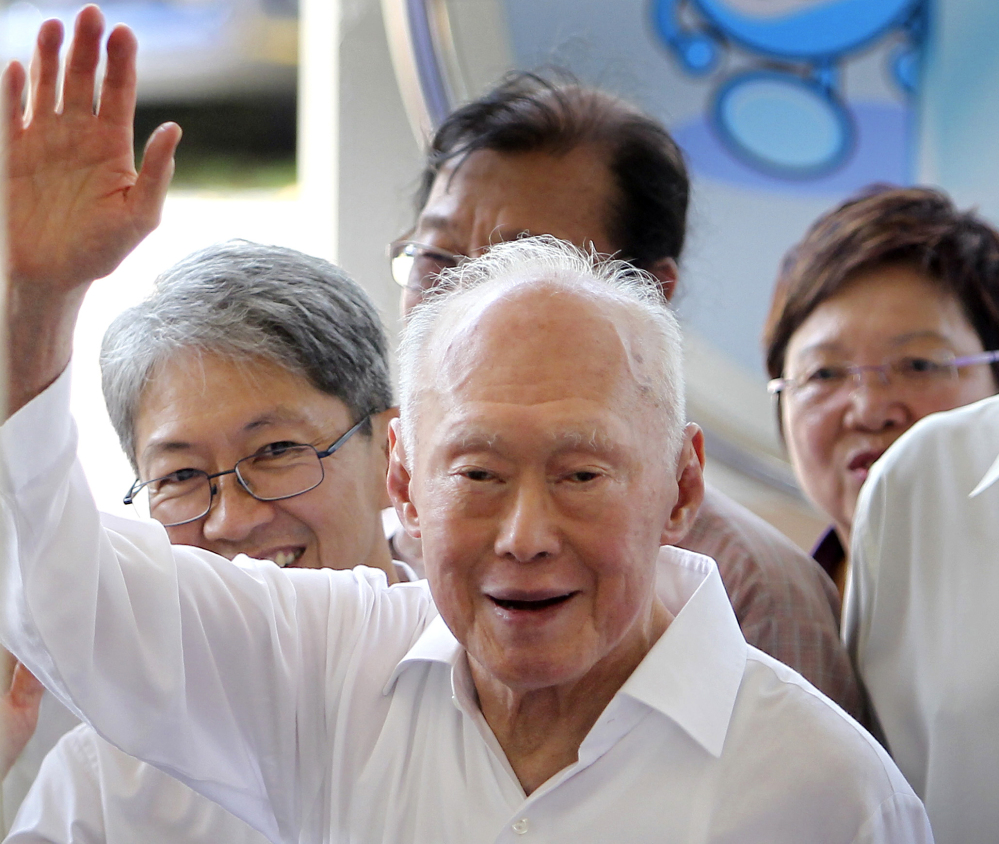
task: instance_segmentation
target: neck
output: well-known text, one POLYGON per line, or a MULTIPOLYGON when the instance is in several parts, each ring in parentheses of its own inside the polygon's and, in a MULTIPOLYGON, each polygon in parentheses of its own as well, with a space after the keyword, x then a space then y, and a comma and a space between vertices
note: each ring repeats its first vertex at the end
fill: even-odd
POLYGON ((578 680, 554 686, 525 690, 513 688, 488 673, 487 669, 469 655, 469 662, 482 713, 507 757, 525 792, 529 794, 557 773, 577 761, 579 747, 611 700, 665 630, 673 617, 657 598, 653 606, 652 618, 632 641, 622 643, 578 680))
POLYGON ((845 597, 845 588, 850 566, 850 527, 837 524, 834 528, 844 550, 843 558, 838 563, 831 575, 836 586, 841 600, 845 597))
POLYGON ((383 537, 379 536, 375 542, 371 553, 365 563, 368 567, 379 568, 385 572, 389 585, 400 582, 397 570, 393 561, 388 540, 383 537))

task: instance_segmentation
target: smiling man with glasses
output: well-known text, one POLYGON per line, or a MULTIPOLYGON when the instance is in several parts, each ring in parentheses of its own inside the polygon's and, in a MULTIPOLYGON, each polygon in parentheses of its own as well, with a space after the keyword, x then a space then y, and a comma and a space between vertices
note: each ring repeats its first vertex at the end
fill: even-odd
POLYGON ((148 300, 118 316, 106 333, 101 355, 104 392, 113 425, 138 477, 124 500, 163 524, 174 542, 205 548, 231 558, 239 554, 299 567, 349 567, 362 563, 384 571, 390 584, 400 578, 382 531, 379 510, 386 505, 387 423, 394 413, 386 356, 387 342, 373 305, 357 285, 329 263, 287 249, 236 241, 197 252, 161 276, 148 300))
MULTIPOLYGON (((392 561, 379 513, 386 504, 387 423, 395 415, 387 361, 387 341, 372 302, 342 271, 327 262, 284 248, 234 241, 196 252, 159 277, 150 298, 118 316, 105 335, 101 358, 105 399, 122 445, 138 476, 124 500, 163 525, 171 542, 214 551, 230 559, 244 555, 291 567, 342 569, 364 564, 382 571, 389 583, 413 578, 410 569, 392 561)), ((91 840, 114 844, 127 841, 265 843, 265 839, 240 820, 152 766, 127 757, 83 724, 62 737, 47 757, 10 830, 10 842, 75 842, 83 828, 91 840)))

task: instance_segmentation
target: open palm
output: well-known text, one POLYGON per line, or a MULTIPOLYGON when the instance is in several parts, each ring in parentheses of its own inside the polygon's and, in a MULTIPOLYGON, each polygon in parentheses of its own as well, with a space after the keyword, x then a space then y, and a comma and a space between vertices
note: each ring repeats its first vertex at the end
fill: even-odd
POLYGON ((124 26, 115 27, 107 41, 108 62, 96 112, 93 101, 104 19, 96 6, 87 6, 78 16, 73 40, 68 53, 61 98, 59 90, 59 52, 63 31, 59 21, 48 21, 40 28, 25 110, 20 109, 27 73, 15 62, 4 71, 3 89, 8 97, 5 118, 8 143, 8 225, 11 280, 16 284, 30 283, 37 295, 65 292, 107 275, 157 224, 173 168, 173 152, 181 134, 178 126, 166 123, 150 139, 140 173, 134 167, 132 125, 135 102, 135 36, 124 26))

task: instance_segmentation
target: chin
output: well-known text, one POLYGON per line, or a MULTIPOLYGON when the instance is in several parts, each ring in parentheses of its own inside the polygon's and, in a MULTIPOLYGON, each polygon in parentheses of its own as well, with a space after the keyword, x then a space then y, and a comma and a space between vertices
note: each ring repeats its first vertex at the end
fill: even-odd
POLYGON ((523 692, 529 692, 573 683, 584 678, 594 665, 577 660, 554 659, 548 654, 513 654, 508 649, 496 659, 479 660, 480 664, 491 677, 512 690, 523 692))

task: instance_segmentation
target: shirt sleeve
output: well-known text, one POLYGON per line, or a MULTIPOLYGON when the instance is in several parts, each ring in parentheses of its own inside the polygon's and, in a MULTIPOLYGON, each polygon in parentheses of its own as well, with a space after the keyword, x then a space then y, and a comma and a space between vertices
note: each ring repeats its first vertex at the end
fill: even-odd
MULTIPOLYGON (((3 559, 2 605, 5 644, 68 706, 111 743, 179 778, 273 840, 296 840, 305 815, 316 812, 317 789, 329 769, 331 719, 336 719, 342 678, 356 666, 358 642, 368 670, 388 629, 405 649, 427 608, 423 590, 406 590, 402 617, 380 626, 376 644, 367 623, 388 591, 382 573, 362 568, 349 571, 285 571, 270 563, 237 558, 237 564, 199 549, 172 545, 159 524, 99 516, 75 456, 76 434, 69 412, 69 377, 67 373, 0 427, 0 537, 3 559)), ((386 646, 384 660, 397 650, 386 646)))
POLYGON ((896 793, 881 803, 871 817, 867 819, 854 839, 853 844, 934 844, 934 839, 928 818, 922 803, 914 794, 896 793))
POLYGON ((166 774, 125 754, 101 739, 89 726, 82 725, 64 736, 47 756, 39 774, 16 820, 8 840, 16 844, 130 844, 137 841, 146 844, 268 844, 268 840, 217 805, 166 774))

